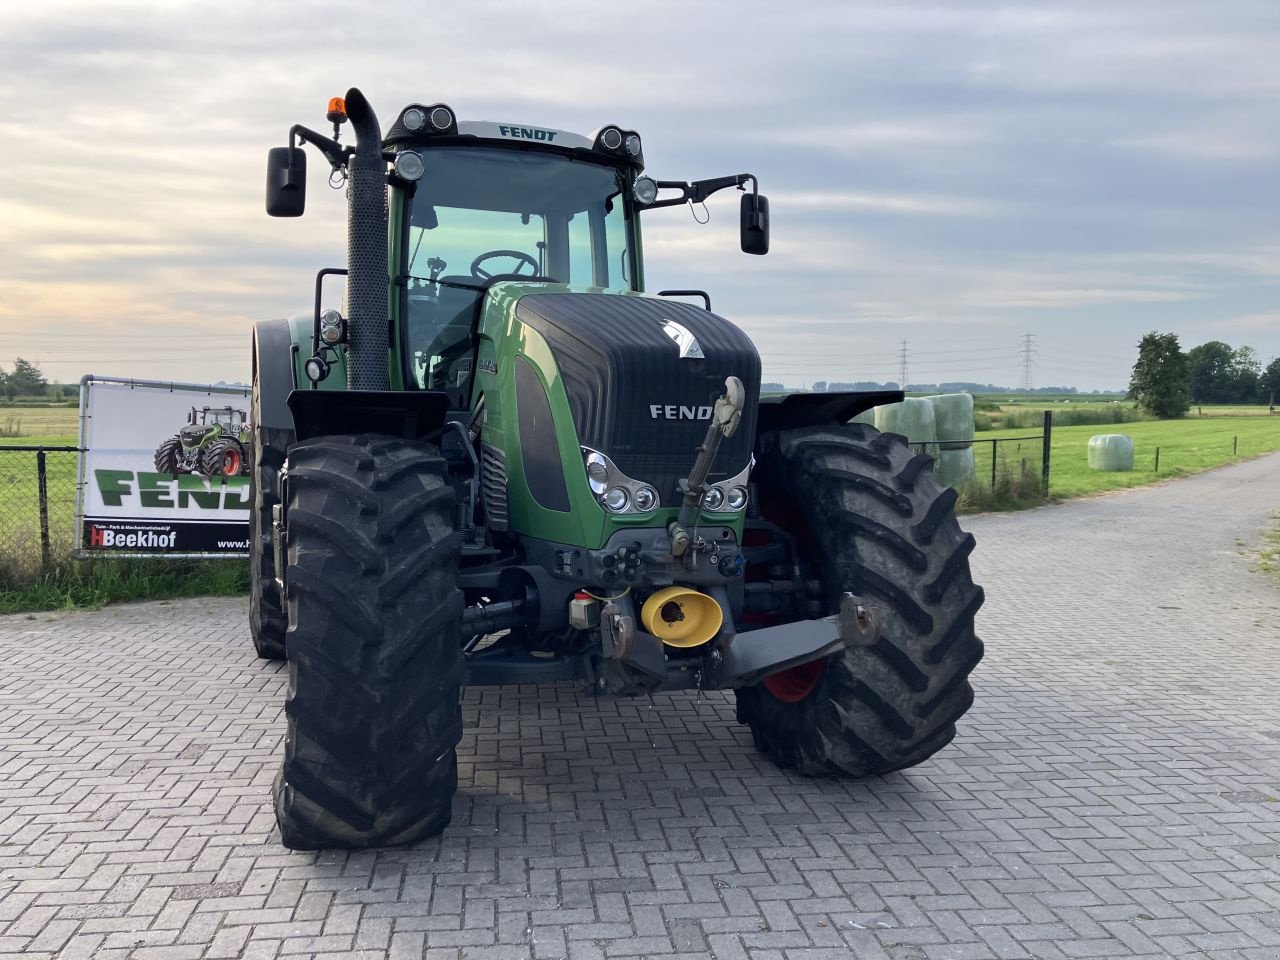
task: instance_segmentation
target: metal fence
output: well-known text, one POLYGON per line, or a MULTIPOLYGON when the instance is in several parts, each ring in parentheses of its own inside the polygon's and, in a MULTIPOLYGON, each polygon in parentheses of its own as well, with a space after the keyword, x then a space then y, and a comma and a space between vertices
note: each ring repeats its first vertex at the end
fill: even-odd
POLYGON ((945 482, 958 488, 973 486, 999 491, 1003 489, 1016 490, 1024 496, 1033 492, 1037 484, 1041 495, 1048 497, 1051 468, 1052 411, 1045 411, 1042 433, 1008 438, 983 438, 979 436, 971 441, 912 442, 911 447, 935 457, 935 470, 945 482))
POLYGON ((0 446, 0 567, 19 574, 48 569, 57 559, 70 553, 76 544, 77 464, 80 448, 72 446, 0 446))

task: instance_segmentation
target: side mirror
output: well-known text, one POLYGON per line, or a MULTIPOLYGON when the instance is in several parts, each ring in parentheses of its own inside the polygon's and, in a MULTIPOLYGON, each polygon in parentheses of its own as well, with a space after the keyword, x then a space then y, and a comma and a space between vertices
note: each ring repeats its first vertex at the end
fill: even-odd
POLYGON ((740 240, 741 248, 744 253, 759 255, 767 254, 769 250, 769 206, 766 196, 753 193, 744 193, 741 199, 741 217, 740 240))
POLYGON ((303 214, 305 206, 306 168, 306 157, 302 147, 279 147, 269 149, 266 188, 266 212, 272 217, 297 217, 303 214))

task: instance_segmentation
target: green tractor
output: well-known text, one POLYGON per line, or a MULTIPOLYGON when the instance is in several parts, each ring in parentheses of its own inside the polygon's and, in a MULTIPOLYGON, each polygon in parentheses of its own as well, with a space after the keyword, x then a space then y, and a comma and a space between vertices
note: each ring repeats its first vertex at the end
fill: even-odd
POLYGON ((287 735, 273 802, 285 846, 302 849, 397 845, 439 833, 451 820, 463 686, 577 682, 602 697, 730 688, 759 751, 805 775, 871 776, 919 764, 948 743, 973 697, 968 678, 983 652, 973 624, 984 595, 969 576, 973 540, 954 519, 955 496, 902 438, 849 420, 875 405, 901 400, 901 392, 760 396, 761 362, 753 343, 698 291, 645 292, 641 221, 661 207, 701 202, 720 189, 739 188, 742 251, 767 253, 770 209, 752 174, 689 182, 646 178, 640 135, 613 124, 587 136, 544 127, 460 120, 447 104, 409 104, 384 133, 367 99, 355 88, 329 104, 332 137, 298 125, 268 159, 267 212, 277 217, 303 214, 307 143, 321 154, 348 199, 348 267, 319 271, 313 316, 257 324, 253 344, 252 638, 260 657, 288 660, 287 735), (328 275, 346 274, 343 310, 320 310, 322 285, 328 275), (339 141, 345 122, 354 128, 354 146, 339 141))
POLYGON ((193 406, 188 417, 188 422, 177 434, 160 444, 154 455, 154 465, 157 472, 167 474, 196 473, 211 477, 234 477, 250 473, 251 430, 244 411, 229 407, 197 409, 193 406))

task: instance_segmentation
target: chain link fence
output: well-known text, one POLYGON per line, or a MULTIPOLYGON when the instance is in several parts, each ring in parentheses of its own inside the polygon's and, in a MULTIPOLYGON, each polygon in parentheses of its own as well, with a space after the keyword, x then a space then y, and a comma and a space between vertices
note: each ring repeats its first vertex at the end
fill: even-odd
POLYGON ((0 446, 0 579, 17 579, 48 570, 58 560, 70 554, 76 543, 77 466, 80 449, 72 446, 0 446))

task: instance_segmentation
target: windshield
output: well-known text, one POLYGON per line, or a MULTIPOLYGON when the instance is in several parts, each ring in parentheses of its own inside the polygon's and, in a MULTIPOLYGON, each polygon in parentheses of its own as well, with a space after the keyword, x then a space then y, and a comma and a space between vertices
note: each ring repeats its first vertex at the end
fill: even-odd
POLYGON ((425 169, 410 203, 406 274, 424 279, 455 278, 473 283, 501 275, 538 276, 578 285, 627 288, 631 282, 626 264, 627 212, 623 197, 626 184, 620 170, 555 154, 480 148, 445 148, 423 151, 425 169))
POLYGON ((407 200, 407 228, 404 236, 403 272, 406 276, 406 336, 418 385, 434 389, 461 388, 470 371, 471 328, 480 286, 490 280, 546 279, 580 286, 635 288, 629 246, 630 229, 626 179, 619 169, 552 153, 501 149, 448 147, 422 151, 425 169, 411 199, 407 200))

